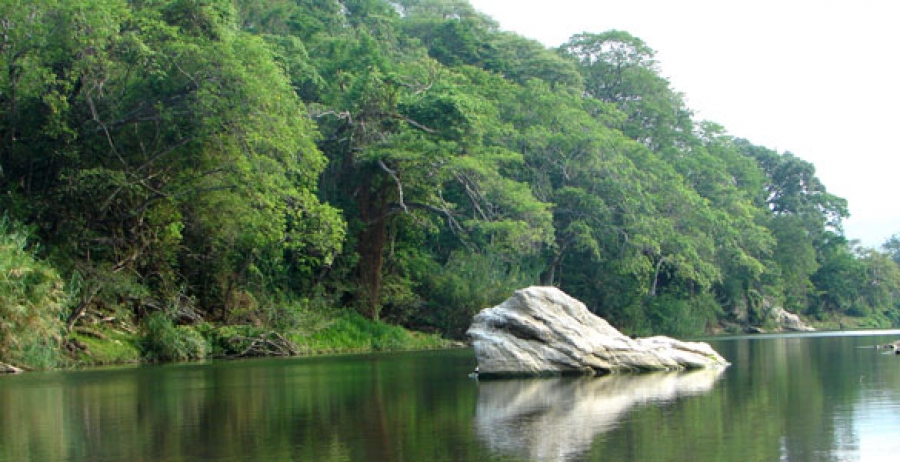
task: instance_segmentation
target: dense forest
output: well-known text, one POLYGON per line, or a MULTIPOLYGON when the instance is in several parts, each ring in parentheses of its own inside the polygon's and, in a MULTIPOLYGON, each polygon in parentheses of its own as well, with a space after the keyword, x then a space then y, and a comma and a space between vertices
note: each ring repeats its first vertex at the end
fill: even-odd
POLYGON ((214 354, 295 353, 315 350, 328 331, 391 332, 370 347, 387 349, 401 341, 393 326, 459 339, 477 310, 504 300, 517 288, 533 284, 556 285, 628 333, 690 335, 768 325, 772 310, 780 306, 824 327, 900 326, 900 236, 873 250, 847 240, 840 225, 848 215, 847 201, 828 193, 808 161, 731 135, 715 122, 695 120, 682 95, 663 77, 650 45, 622 30, 577 34, 556 50, 505 30, 461 0, 5 0, 0 7, 0 362, 32 368, 54 367, 86 355, 97 361, 196 358, 214 354), (134 352, 102 355, 103 347, 129 342, 134 352))

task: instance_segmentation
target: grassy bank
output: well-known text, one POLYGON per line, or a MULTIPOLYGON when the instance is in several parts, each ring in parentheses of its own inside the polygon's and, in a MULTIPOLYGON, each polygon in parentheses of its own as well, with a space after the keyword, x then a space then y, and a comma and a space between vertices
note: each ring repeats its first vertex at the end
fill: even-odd
POLYGON ((873 315, 866 317, 857 317, 842 315, 833 315, 819 319, 814 319, 809 323, 818 330, 849 330, 872 329, 890 329, 896 325, 893 321, 882 315, 873 315))
POLYGON ((398 326, 370 320, 356 313, 348 312, 332 319, 324 328, 312 333, 296 332, 291 335, 291 340, 307 353, 313 354, 322 353, 336 353, 362 351, 382 351, 445 348, 450 346, 450 342, 437 335, 410 331, 398 326))
POLYGON ((254 311, 222 323, 205 322, 198 315, 188 322, 173 306, 154 310, 139 316, 118 297, 108 297, 89 306, 77 284, 65 282, 52 265, 36 257, 34 248, 29 245, 28 230, 0 216, 0 366, 5 370, 38 370, 145 362, 184 361, 223 357, 286 356, 356 352, 429 349, 450 347, 451 343, 437 335, 412 332, 401 327, 371 320, 349 310, 335 310, 327 302, 292 299, 257 304, 254 311), (81 301, 84 305, 75 316, 74 306, 81 301))
POLYGON ((276 331, 252 325, 216 325, 205 323, 189 326, 177 326, 163 317, 151 317, 142 327, 130 333, 122 330, 80 328, 73 333, 66 347, 70 358, 67 365, 71 367, 84 367, 126 363, 180 361, 233 357, 276 356, 294 356, 381 351, 397 351, 448 348, 453 343, 437 335, 410 331, 401 327, 370 320, 353 312, 345 312, 315 319, 316 329, 296 329, 288 331, 276 331))

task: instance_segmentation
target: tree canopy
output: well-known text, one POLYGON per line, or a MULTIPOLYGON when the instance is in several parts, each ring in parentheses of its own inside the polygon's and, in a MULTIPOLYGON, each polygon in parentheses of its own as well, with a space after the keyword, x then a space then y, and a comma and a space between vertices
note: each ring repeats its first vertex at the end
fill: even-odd
POLYGON ((861 248, 844 238, 840 222, 848 216, 846 201, 827 192, 809 161, 734 137, 714 122, 695 120, 684 99, 661 74, 652 47, 623 30, 577 34, 556 50, 504 30, 463 0, 100 0, 38 0, 0 4, 0 201, 8 219, 33 235, 36 254, 66 280, 75 280, 66 317, 74 323, 85 310, 126 312, 136 322, 160 311, 174 322, 279 323, 285 300, 356 311, 370 318, 460 336, 476 310, 500 301, 524 284, 555 284, 629 332, 695 334, 729 326, 764 325, 771 308, 780 305, 823 322, 853 315, 875 326, 900 322, 897 238, 880 250, 861 248))

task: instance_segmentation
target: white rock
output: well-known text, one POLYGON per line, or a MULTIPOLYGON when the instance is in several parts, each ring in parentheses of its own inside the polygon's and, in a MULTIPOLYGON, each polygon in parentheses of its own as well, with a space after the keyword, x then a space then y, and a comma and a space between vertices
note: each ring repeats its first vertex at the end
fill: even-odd
POLYGON ((806 332, 815 331, 816 329, 806 324, 798 315, 791 313, 780 307, 772 308, 771 314, 774 318, 775 324, 779 326, 784 330, 789 331, 806 332))
POLYGON ((480 376, 489 376, 582 374, 595 375, 626 371, 676 370, 727 366, 728 362, 705 343, 684 342, 666 337, 632 339, 624 335, 603 319, 590 312, 583 303, 552 287, 531 287, 514 292, 513 296, 498 306, 482 310, 475 317, 467 333, 473 341, 480 376))

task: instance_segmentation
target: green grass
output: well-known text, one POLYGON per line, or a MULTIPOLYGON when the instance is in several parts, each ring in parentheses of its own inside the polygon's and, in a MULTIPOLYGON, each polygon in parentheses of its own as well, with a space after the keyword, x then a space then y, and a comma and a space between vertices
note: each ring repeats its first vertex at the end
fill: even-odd
POLYGON ((198 330, 191 326, 176 325, 165 313, 155 312, 143 321, 143 336, 138 344, 145 359, 152 362, 185 361, 203 359, 207 358, 210 349, 206 340, 198 330))
MULTIPOLYGON (((179 361, 228 356, 240 353, 247 345, 248 340, 266 334, 267 330, 259 327, 231 325, 217 326, 202 324, 193 327, 174 326, 165 319, 152 319, 145 323, 142 335, 130 334, 119 331, 105 330, 92 334, 88 332, 75 332, 71 337, 87 349, 76 351, 69 363, 70 367, 84 367, 152 361, 179 361), (202 335, 205 340, 204 345, 209 348, 185 348, 201 342, 193 337, 202 335), (185 337, 198 341, 185 342, 185 337)), ((435 349, 451 347, 453 343, 436 335, 410 331, 400 327, 370 320, 354 312, 317 316, 314 329, 297 329, 284 335, 296 344, 298 354, 304 355, 435 349)))
MULTIPOLYGON (((246 325, 231 325, 215 326, 204 323, 194 326, 176 326, 161 315, 146 320, 139 335, 116 330, 76 329, 70 337, 81 349, 75 349, 66 363, 67 367, 84 367, 145 362, 193 360, 239 354, 248 346, 251 339, 271 333, 268 329, 246 325)), ((354 312, 346 312, 335 314, 315 314, 316 320, 283 335, 296 345, 296 351, 301 355, 328 354, 435 349, 452 347, 453 343, 437 335, 410 331, 400 327, 370 320, 354 312)))
POLYGON ((136 345, 137 341, 136 336, 120 332, 109 331, 103 333, 103 339, 93 335, 87 335, 76 333, 71 337, 87 347, 86 351, 81 351, 76 354, 74 360, 74 366, 90 366, 135 363, 142 360, 141 352, 136 345))
POLYGON ((49 264, 36 258, 28 246, 28 233, 4 217, 0 216, 0 361, 28 369, 52 369, 58 365, 60 340, 63 328, 61 317, 68 299, 63 282, 56 271, 49 264))
POLYGON ((306 354, 379 351, 415 350, 443 348, 449 347, 451 343, 437 335, 412 332, 400 327, 368 319, 354 312, 348 312, 339 315, 327 322, 324 327, 314 332, 295 332, 290 335, 291 340, 306 354))
POLYGON ((811 320, 811 325, 818 330, 843 330, 866 329, 884 329, 894 327, 890 319, 882 315, 874 315, 863 317, 859 317, 843 315, 833 315, 821 320, 811 320))

